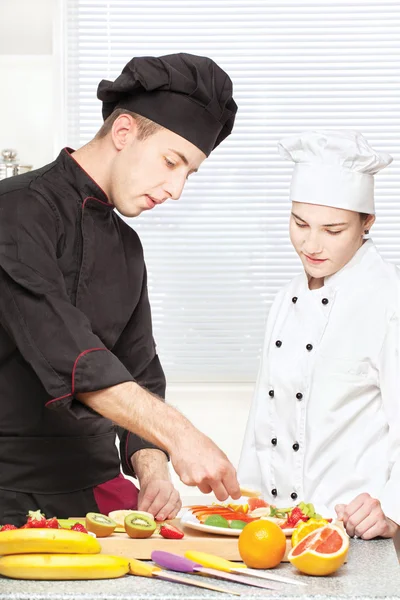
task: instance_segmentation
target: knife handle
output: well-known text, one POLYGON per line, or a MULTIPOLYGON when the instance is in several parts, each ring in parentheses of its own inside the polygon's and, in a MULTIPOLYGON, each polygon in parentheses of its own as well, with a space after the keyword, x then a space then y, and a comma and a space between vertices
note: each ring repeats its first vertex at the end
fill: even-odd
POLYGON ((151 553, 151 558, 155 563, 161 567, 175 571, 186 573, 194 573, 197 571, 197 567, 201 567, 201 565, 195 563, 183 557, 169 552, 156 550, 151 553))
POLYGON ((160 568, 153 565, 149 565, 143 562, 136 559, 129 559, 129 573, 133 575, 147 577, 153 577, 157 573, 161 571, 160 568))
POLYGON ((229 561, 225 559, 208 553, 195 551, 185 551, 185 557, 203 566, 203 567, 216 569, 220 571, 230 573, 235 567, 235 565, 229 561))

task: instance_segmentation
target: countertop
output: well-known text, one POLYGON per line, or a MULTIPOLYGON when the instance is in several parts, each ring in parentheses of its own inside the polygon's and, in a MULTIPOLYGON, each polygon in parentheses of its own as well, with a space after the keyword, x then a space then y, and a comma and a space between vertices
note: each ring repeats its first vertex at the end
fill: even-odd
MULTIPOLYGON (((392 540, 377 540, 371 541, 351 540, 348 562, 336 573, 327 577, 308 577, 299 573, 289 564, 283 564, 275 571, 283 575, 289 575, 309 584, 305 586, 284 585, 279 592, 247 587, 222 581, 213 580, 214 584, 241 591, 243 597, 256 598, 305 600, 306 598, 340 600, 349 598, 366 599, 383 598, 389 600, 400 599, 400 571, 399 564, 392 540)), ((54 582, 24 581, 0 578, 0 600, 123 600, 180 599, 233 599, 237 596, 208 591, 187 586, 127 575, 120 579, 89 581, 58 581, 54 582)), ((189 578, 193 577, 204 582, 201 576, 183 575, 189 578)))

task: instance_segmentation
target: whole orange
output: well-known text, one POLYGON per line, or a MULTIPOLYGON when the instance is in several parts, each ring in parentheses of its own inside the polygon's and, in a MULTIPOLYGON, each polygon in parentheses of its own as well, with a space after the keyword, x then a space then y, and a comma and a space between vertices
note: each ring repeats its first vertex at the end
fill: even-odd
POLYGON ((253 522, 246 525, 239 536, 238 547, 240 555, 243 561, 248 567, 258 569, 268 569, 277 566, 282 560, 284 556, 286 548, 286 536, 278 525, 270 521, 261 519, 253 522))

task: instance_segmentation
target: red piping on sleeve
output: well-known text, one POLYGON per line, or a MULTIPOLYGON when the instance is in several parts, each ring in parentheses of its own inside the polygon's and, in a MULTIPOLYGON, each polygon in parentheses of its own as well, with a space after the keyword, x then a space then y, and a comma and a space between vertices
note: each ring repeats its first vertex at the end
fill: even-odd
POLYGON ((65 395, 51 400, 46 403, 45 406, 46 407, 54 402, 55 402, 68 397, 73 395, 70 393, 65 395))
POLYGON ((93 349, 88 349, 80 353, 76 359, 73 366, 72 375, 72 389, 71 393, 65 395, 51 400, 46 403, 45 405, 46 407, 55 402, 64 398, 75 395, 74 394, 75 388, 75 373, 78 362, 83 356, 91 352, 96 351, 107 351, 107 349, 105 348, 91 348, 93 349))
POLYGON ((73 395, 75 391, 75 372, 77 365, 78 361, 85 355, 91 352, 96 351, 107 351, 107 349, 105 348, 91 348, 93 349, 88 349, 80 353, 78 357, 76 359, 73 367, 72 376, 72 390, 71 394, 73 395))

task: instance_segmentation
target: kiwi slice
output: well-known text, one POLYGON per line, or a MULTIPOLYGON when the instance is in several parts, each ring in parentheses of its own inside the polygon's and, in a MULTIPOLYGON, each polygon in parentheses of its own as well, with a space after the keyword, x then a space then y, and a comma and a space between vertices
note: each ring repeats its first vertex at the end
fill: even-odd
POLYGON ((87 513, 85 521, 85 526, 88 532, 92 532, 99 538, 103 537, 107 537, 111 535, 114 531, 117 525, 113 520, 103 514, 90 512, 92 513, 87 513))
POLYGON ((132 538, 148 538, 153 534, 157 527, 157 525, 154 519, 140 512, 133 512, 126 516, 124 520, 124 525, 126 533, 132 538))
POLYGON ((218 527, 229 528, 229 522, 225 518, 220 515, 212 515, 208 517, 207 518, 204 523, 205 525, 210 526, 218 527))
POLYGON ((243 521, 239 520, 232 520, 230 523, 230 527, 233 529, 241 530, 245 527, 247 523, 243 521))

